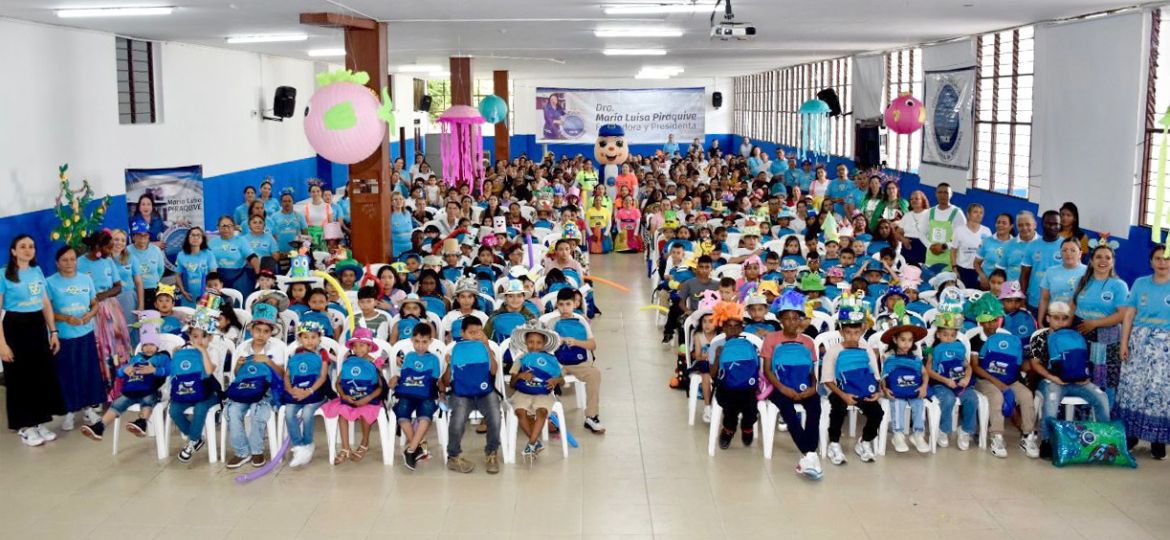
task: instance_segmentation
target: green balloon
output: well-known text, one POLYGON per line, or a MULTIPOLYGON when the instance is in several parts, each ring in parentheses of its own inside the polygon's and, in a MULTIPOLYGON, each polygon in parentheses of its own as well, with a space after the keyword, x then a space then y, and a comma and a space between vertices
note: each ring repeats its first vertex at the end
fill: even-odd
POLYGON ((494 124, 506 120, 508 111, 507 103, 501 97, 494 95, 487 95, 481 101, 479 105, 479 112, 488 123, 494 124))

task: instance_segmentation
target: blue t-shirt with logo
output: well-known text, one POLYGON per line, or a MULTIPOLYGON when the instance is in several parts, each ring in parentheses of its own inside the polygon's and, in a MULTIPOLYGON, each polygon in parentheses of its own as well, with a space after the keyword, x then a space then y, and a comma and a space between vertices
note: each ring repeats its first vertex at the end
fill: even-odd
POLYGON ((1079 263, 1072 268, 1066 268, 1063 264, 1050 267, 1046 273, 1042 287, 1049 290, 1049 301, 1070 302, 1077 284, 1086 271, 1086 266, 1079 263))
POLYGON ((209 240, 209 249, 214 254, 217 268, 232 269, 243 268, 248 258, 254 255, 250 242, 239 234, 229 239, 224 239, 220 237, 214 237, 209 240))
POLYGON ((190 254, 183 252, 178 253, 176 262, 186 291, 195 299, 203 294, 207 274, 218 269, 216 258, 211 251, 203 250, 190 254))
POLYGON ((289 213, 277 212, 273 212, 269 213, 269 228, 271 232, 275 237, 281 250, 289 249, 291 244, 302 231, 307 229, 307 224, 303 214, 294 211, 289 213))
POLYGON ((1170 282, 1160 284, 1154 283, 1153 276, 1143 276, 1134 281, 1125 305, 1136 309, 1134 324, 1162 330, 1170 330, 1170 282))
POLYGON ((243 237, 248 243, 252 252, 259 257, 271 257, 273 253, 281 251, 276 239, 273 235, 267 232, 263 232, 259 234, 249 233, 243 237))
POLYGON ((1124 281, 1116 277, 1111 277, 1101 280, 1091 277, 1086 283, 1084 287, 1076 298, 1076 316, 1088 320, 1104 318, 1114 314, 1119 308, 1124 307, 1129 293, 1129 287, 1124 281))
POLYGON ((143 287, 149 289, 157 288, 160 281, 164 274, 166 259, 165 254, 155 245, 149 243, 146 249, 140 250, 132 245, 127 248, 130 253, 136 267, 135 272, 142 279, 143 287))
POLYGON ((1030 246, 1032 243, 1040 241, 1038 236, 1029 241, 1022 240, 1017 238, 1010 241, 1003 247, 1004 254, 999 263, 999 267, 1004 269, 1007 276, 1007 281, 1019 281, 1022 267, 1028 259, 1030 246))
POLYGON ((1027 244, 1027 257, 1022 264, 1032 267, 1027 292, 1027 301, 1029 306, 1038 306, 1040 301, 1041 289, 1048 271, 1055 266, 1061 266, 1060 246, 1064 239, 1059 238, 1050 242, 1041 238, 1027 244))
POLYGON ((118 269, 112 259, 105 257, 94 260, 89 259, 87 256, 79 256, 77 266, 77 272, 87 274, 91 277, 98 293, 103 292, 112 288, 114 283, 120 281, 118 269))
MULTIPOLYGON (((850 200, 855 187, 852 182, 841 180, 835 180, 830 183, 827 193, 829 198, 835 199, 839 198, 845 200, 845 202, 851 202, 850 200)), ((835 213, 845 215, 845 208, 844 203, 835 203, 833 207, 835 213)))
POLYGON ((31 313, 43 310, 43 300, 47 294, 46 287, 46 280, 39 267, 30 267, 19 271, 17 276, 20 282, 13 282, 4 277, 0 281, 0 292, 3 296, 3 310, 22 313, 31 313))
MULTIPOLYGON (((982 268, 985 274, 989 275, 997 268, 1003 268, 1007 274, 1006 259, 1009 247, 1016 239, 1000 240, 993 236, 984 237, 976 256, 983 261, 982 268)), ((1008 280, 1014 279, 1009 276, 1008 280)), ((1018 274, 1018 264, 1016 270, 1018 274)))
MULTIPOLYGON (((76 317, 80 317, 90 311, 92 303, 96 296, 97 291, 90 276, 80 272, 71 277, 67 278, 58 273, 47 279, 48 294, 55 313, 76 317)), ((75 326, 58 320, 57 327, 60 339, 75 339, 93 332, 95 323, 91 318, 86 324, 75 326)))

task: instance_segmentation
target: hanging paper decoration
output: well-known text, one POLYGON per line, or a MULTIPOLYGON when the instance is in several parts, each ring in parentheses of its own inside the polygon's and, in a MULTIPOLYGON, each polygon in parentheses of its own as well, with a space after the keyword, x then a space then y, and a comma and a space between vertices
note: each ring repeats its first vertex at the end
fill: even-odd
POLYGON ((828 104, 818 99, 812 99, 803 103, 798 111, 801 117, 801 124, 802 128, 800 142, 798 146, 798 158, 802 160, 811 158, 815 160, 816 154, 827 155, 829 151, 829 130, 830 126, 829 117, 831 110, 828 104))
POLYGON ((475 108, 464 105, 455 105, 442 113, 438 119, 442 129, 440 141, 443 179, 448 186, 470 185, 474 194, 481 190, 484 176, 483 155, 483 144, 480 124, 484 124, 484 119, 475 108))
POLYGON ((60 190, 56 200, 55 213, 59 221, 50 236, 53 241, 60 240, 79 251, 87 251, 82 244, 82 240, 101 226, 110 203, 110 197, 106 195, 92 212, 87 211, 93 199, 93 191, 87 180, 83 180, 81 188, 75 190, 71 189, 67 172, 69 164, 63 164, 59 169, 60 190))
POLYGON ((508 111, 507 103, 501 97, 494 95, 486 95, 480 102, 478 110, 488 124, 495 124, 506 120, 508 111))
POLYGON ((901 94, 891 102, 885 111, 884 116, 885 123, 888 128, 898 134, 909 134, 922 128, 926 119, 926 111, 922 102, 906 92, 901 94))
POLYGON ((1170 135, 1170 106, 1161 118, 1162 134, 1158 157, 1158 168, 1155 189, 1155 211, 1152 235, 1152 242, 1156 245, 1165 241, 1167 247, 1162 253, 1163 258, 1170 258, 1170 234, 1163 240, 1166 219, 1165 212, 1166 208, 1164 204, 1166 169, 1168 154, 1167 142, 1170 135))
POLYGON ((310 99, 304 125, 305 134, 310 144, 318 154, 335 163, 352 164, 366 159, 382 145, 386 135, 386 126, 384 122, 394 125, 393 105, 385 88, 381 89, 384 103, 379 103, 378 96, 365 85, 369 80, 367 72, 338 71, 317 74, 318 89, 310 99))

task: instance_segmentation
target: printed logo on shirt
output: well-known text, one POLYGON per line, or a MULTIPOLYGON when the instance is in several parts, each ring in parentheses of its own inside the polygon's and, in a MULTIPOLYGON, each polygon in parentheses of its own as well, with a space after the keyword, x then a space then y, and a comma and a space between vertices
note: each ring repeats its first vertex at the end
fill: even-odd
POLYGON ((1104 291, 1100 296, 1101 301, 1106 302, 1112 302, 1114 298, 1113 292, 1109 291, 1104 291))
POLYGON ((71 285, 63 290, 66 294, 75 295, 81 295, 88 294, 90 290, 88 287, 75 285, 71 285))
POLYGON ((181 361, 179 366, 181 370, 185 371, 189 370, 192 366, 192 363, 188 360, 184 360, 182 361, 181 361))
POLYGON ((1138 302, 1140 306, 1146 306, 1148 303, 1148 296, 1146 293, 1142 293, 1139 298, 1139 302, 1138 302))
POLYGON ((42 291, 42 283, 38 280, 33 280, 28 285, 28 290, 31 296, 35 296, 40 295, 42 291))

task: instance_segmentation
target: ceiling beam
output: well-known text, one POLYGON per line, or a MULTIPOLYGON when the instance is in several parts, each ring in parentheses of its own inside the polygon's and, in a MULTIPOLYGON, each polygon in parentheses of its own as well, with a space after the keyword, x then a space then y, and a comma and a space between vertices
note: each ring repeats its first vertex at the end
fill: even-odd
POLYGON ((338 13, 301 13, 298 20, 301 24, 325 27, 342 28, 348 28, 366 30, 375 30, 377 27, 377 21, 365 18, 360 18, 338 13))

